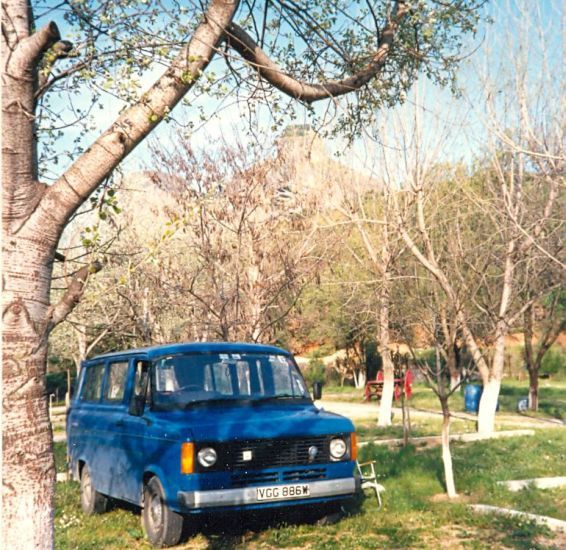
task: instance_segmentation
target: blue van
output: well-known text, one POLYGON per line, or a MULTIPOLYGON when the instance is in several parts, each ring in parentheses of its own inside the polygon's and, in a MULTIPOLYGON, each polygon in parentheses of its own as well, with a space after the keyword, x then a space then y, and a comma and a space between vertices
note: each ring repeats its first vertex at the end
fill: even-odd
MULTIPOLYGON (((68 453, 73 477, 80 481, 82 509, 88 514, 104 512, 109 497, 143 507, 142 520, 149 539, 154 546, 169 546, 179 543, 184 522, 193 514, 255 509, 340 503, 354 495, 360 487, 355 476, 356 442, 354 427, 350 419, 315 408, 297 365, 289 352, 274 346, 228 343, 191 343, 166 345, 106 354, 84 362, 67 420, 68 453)), ((320 398, 320 387, 314 387, 315 398, 320 398)))

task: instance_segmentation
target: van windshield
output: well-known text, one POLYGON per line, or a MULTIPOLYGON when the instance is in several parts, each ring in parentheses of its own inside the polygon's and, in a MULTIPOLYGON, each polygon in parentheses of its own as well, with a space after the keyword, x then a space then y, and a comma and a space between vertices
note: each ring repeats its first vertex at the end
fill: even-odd
POLYGON ((186 408, 198 403, 207 403, 215 401, 258 401, 279 400, 286 401, 310 399, 304 380, 291 358, 284 355, 278 355, 243 353, 211 353, 207 354, 182 354, 163 357, 155 361, 153 383, 153 404, 158 409, 179 409, 186 408))

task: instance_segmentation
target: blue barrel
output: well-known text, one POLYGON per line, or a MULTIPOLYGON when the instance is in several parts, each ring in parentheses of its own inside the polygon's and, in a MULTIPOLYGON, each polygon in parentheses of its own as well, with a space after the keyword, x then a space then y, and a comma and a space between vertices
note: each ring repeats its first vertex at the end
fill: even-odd
POLYGON ((470 412, 477 413, 479 409, 479 404, 483 389, 483 387, 478 385, 470 384, 465 386, 464 395, 465 411, 470 412))

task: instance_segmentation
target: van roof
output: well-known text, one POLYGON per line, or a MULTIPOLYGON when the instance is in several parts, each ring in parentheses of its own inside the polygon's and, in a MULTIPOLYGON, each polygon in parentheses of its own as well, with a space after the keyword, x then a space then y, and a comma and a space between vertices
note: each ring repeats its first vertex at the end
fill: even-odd
POLYGON ((262 353, 291 355, 288 351, 278 347, 269 345, 245 343, 211 342, 199 342, 195 343, 179 343, 153 346, 149 347, 118 351, 108 353, 99 355, 84 362, 87 363, 105 358, 120 357, 132 355, 141 355, 149 359, 158 357, 169 354, 190 353, 262 353))

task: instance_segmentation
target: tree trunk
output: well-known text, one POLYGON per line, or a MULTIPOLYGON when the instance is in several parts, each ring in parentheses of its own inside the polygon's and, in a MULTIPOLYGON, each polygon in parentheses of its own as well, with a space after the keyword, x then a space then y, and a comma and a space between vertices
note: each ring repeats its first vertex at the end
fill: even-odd
POLYGON ((29 5, 22 0, 3 3, 2 28, 2 244, 3 282, 2 286, 3 356, 2 375, 3 395, 2 430, 3 444, 2 484, 2 548, 11 549, 51 548, 53 543, 53 504, 55 481, 55 469, 52 448, 52 433, 45 390, 49 312, 49 296, 53 256, 61 227, 54 222, 44 227, 39 223, 27 223, 47 188, 37 181, 36 139, 34 109, 34 88, 36 84, 36 66, 41 53, 59 37, 56 26, 48 25, 30 37, 29 5))
POLYGON ((450 391, 452 392, 457 388, 461 381, 461 378, 460 373, 451 373, 450 380, 450 391))
POLYGON ((381 352, 383 367, 384 382, 380 404, 378 420, 377 425, 381 427, 391 426, 392 407, 394 390, 394 366, 391 357, 391 351, 387 348, 383 348, 381 352))
MULTIPOLYGON (((480 400, 478 414, 478 433, 485 435, 491 435, 495 429, 495 418, 504 365, 505 355, 505 341, 506 332, 502 330, 496 338, 495 343, 495 349, 491 367, 487 373, 481 369, 483 385, 483 391, 480 400)), ((500 325, 506 324, 501 321, 500 325)))
POLYGON ((5 280, 11 282, 3 288, 3 413, 2 417, 3 457, 2 479, 4 488, 2 502, 3 528, 3 548, 12 549, 51 548, 53 539, 53 505, 55 481, 55 469, 52 445, 52 431, 49 417, 45 386, 47 343, 45 328, 48 307, 51 270, 45 259, 45 247, 36 242, 27 241, 12 233, 5 232, 3 238, 5 249, 3 256, 5 280), (27 270, 21 270, 21 265, 32 266, 27 270))
POLYGON ((458 352, 455 346, 448 345, 447 356, 448 354, 448 359, 447 363, 450 379, 450 388, 451 392, 457 388, 460 383, 461 379, 461 372, 459 362, 458 352))
POLYGON ((80 372, 82 362, 86 359, 88 351, 88 341, 86 331, 86 327, 84 330, 80 330, 73 326, 76 335, 77 351, 72 356, 75 364, 76 370, 76 376, 78 380, 80 372))
POLYGON ((72 387, 70 369, 67 369, 67 390, 65 394, 65 406, 67 411, 70 407, 71 395, 71 385, 72 387))
POLYGON ((455 319, 449 322, 446 305, 439 306, 440 325, 445 343, 445 352, 446 362, 450 378, 450 390, 454 391, 459 384, 461 379, 461 372, 460 349, 456 342, 457 332, 457 324, 455 319))
POLYGON ((484 383, 482 395, 480 401, 478 415, 478 433, 485 435, 490 435, 494 432, 495 426, 495 416, 501 383, 501 379, 493 378, 486 383, 484 383))
POLYGON ((353 371, 353 373, 354 381, 356 389, 362 389, 365 387, 366 381, 366 376, 365 372, 361 369, 356 372, 356 370, 353 371))
POLYGON ((538 404, 539 398, 538 394, 539 386, 539 371, 538 366, 536 364, 529 368, 529 388, 528 405, 530 410, 534 411, 538 411, 538 404))
POLYGON ((441 401, 443 415, 442 436, 442 456, 444 469, 446 489, 449 498, 453 498, 457 497, 454 479, 452 460, 450 448, 450 414, 446 395, 441 401))
POLYGON ((535 360, 533 347, 534 333, 533 327, 534 325, 534 309, 532 305, 524 313, 523 333, 524 337, 524 352, 526 364, 529 376, 529 385, 528 406, 530 410, 537 411, 538 409, 538 365, 535 364, 535 360))
MULTIPOLYGON (((391 355, 391 350, 389 349, 390 339, 389 313, 390 309, 390 284, 389 275, 384 268, 382 284, 379 301, 379 351, 381 355, 384 380, 377 425, 383 427, 391 425, 392 407, 394 392, 394 366, 391 355)), ((386 265, 385 256, 385 251, 382 251, 382 256, 383 265, 386 265)))
POLYGON ((497 323, 495 328, 494 353, 489 379, 484 379, 484 386, 478 413, 478 432, 485 435, 493 434, 495 427, 495 417, 500 388, 504 373, 505 359, 505 340, 509 330, 509 308, 511 304, 514 280, 514 263, 515 241, 509 241, 507 247, 502 290, 497 323))
MULTIPOLYGON (((454 391, 460 383, 461 379, 461 370, 460 363, 459 350, 455 344, 452 345, 448 344, 447 355, 448 356, 447 365, 450 376, 450 390, 454 391)), ((449 342, 448 338, 446 342, 449 342)))

